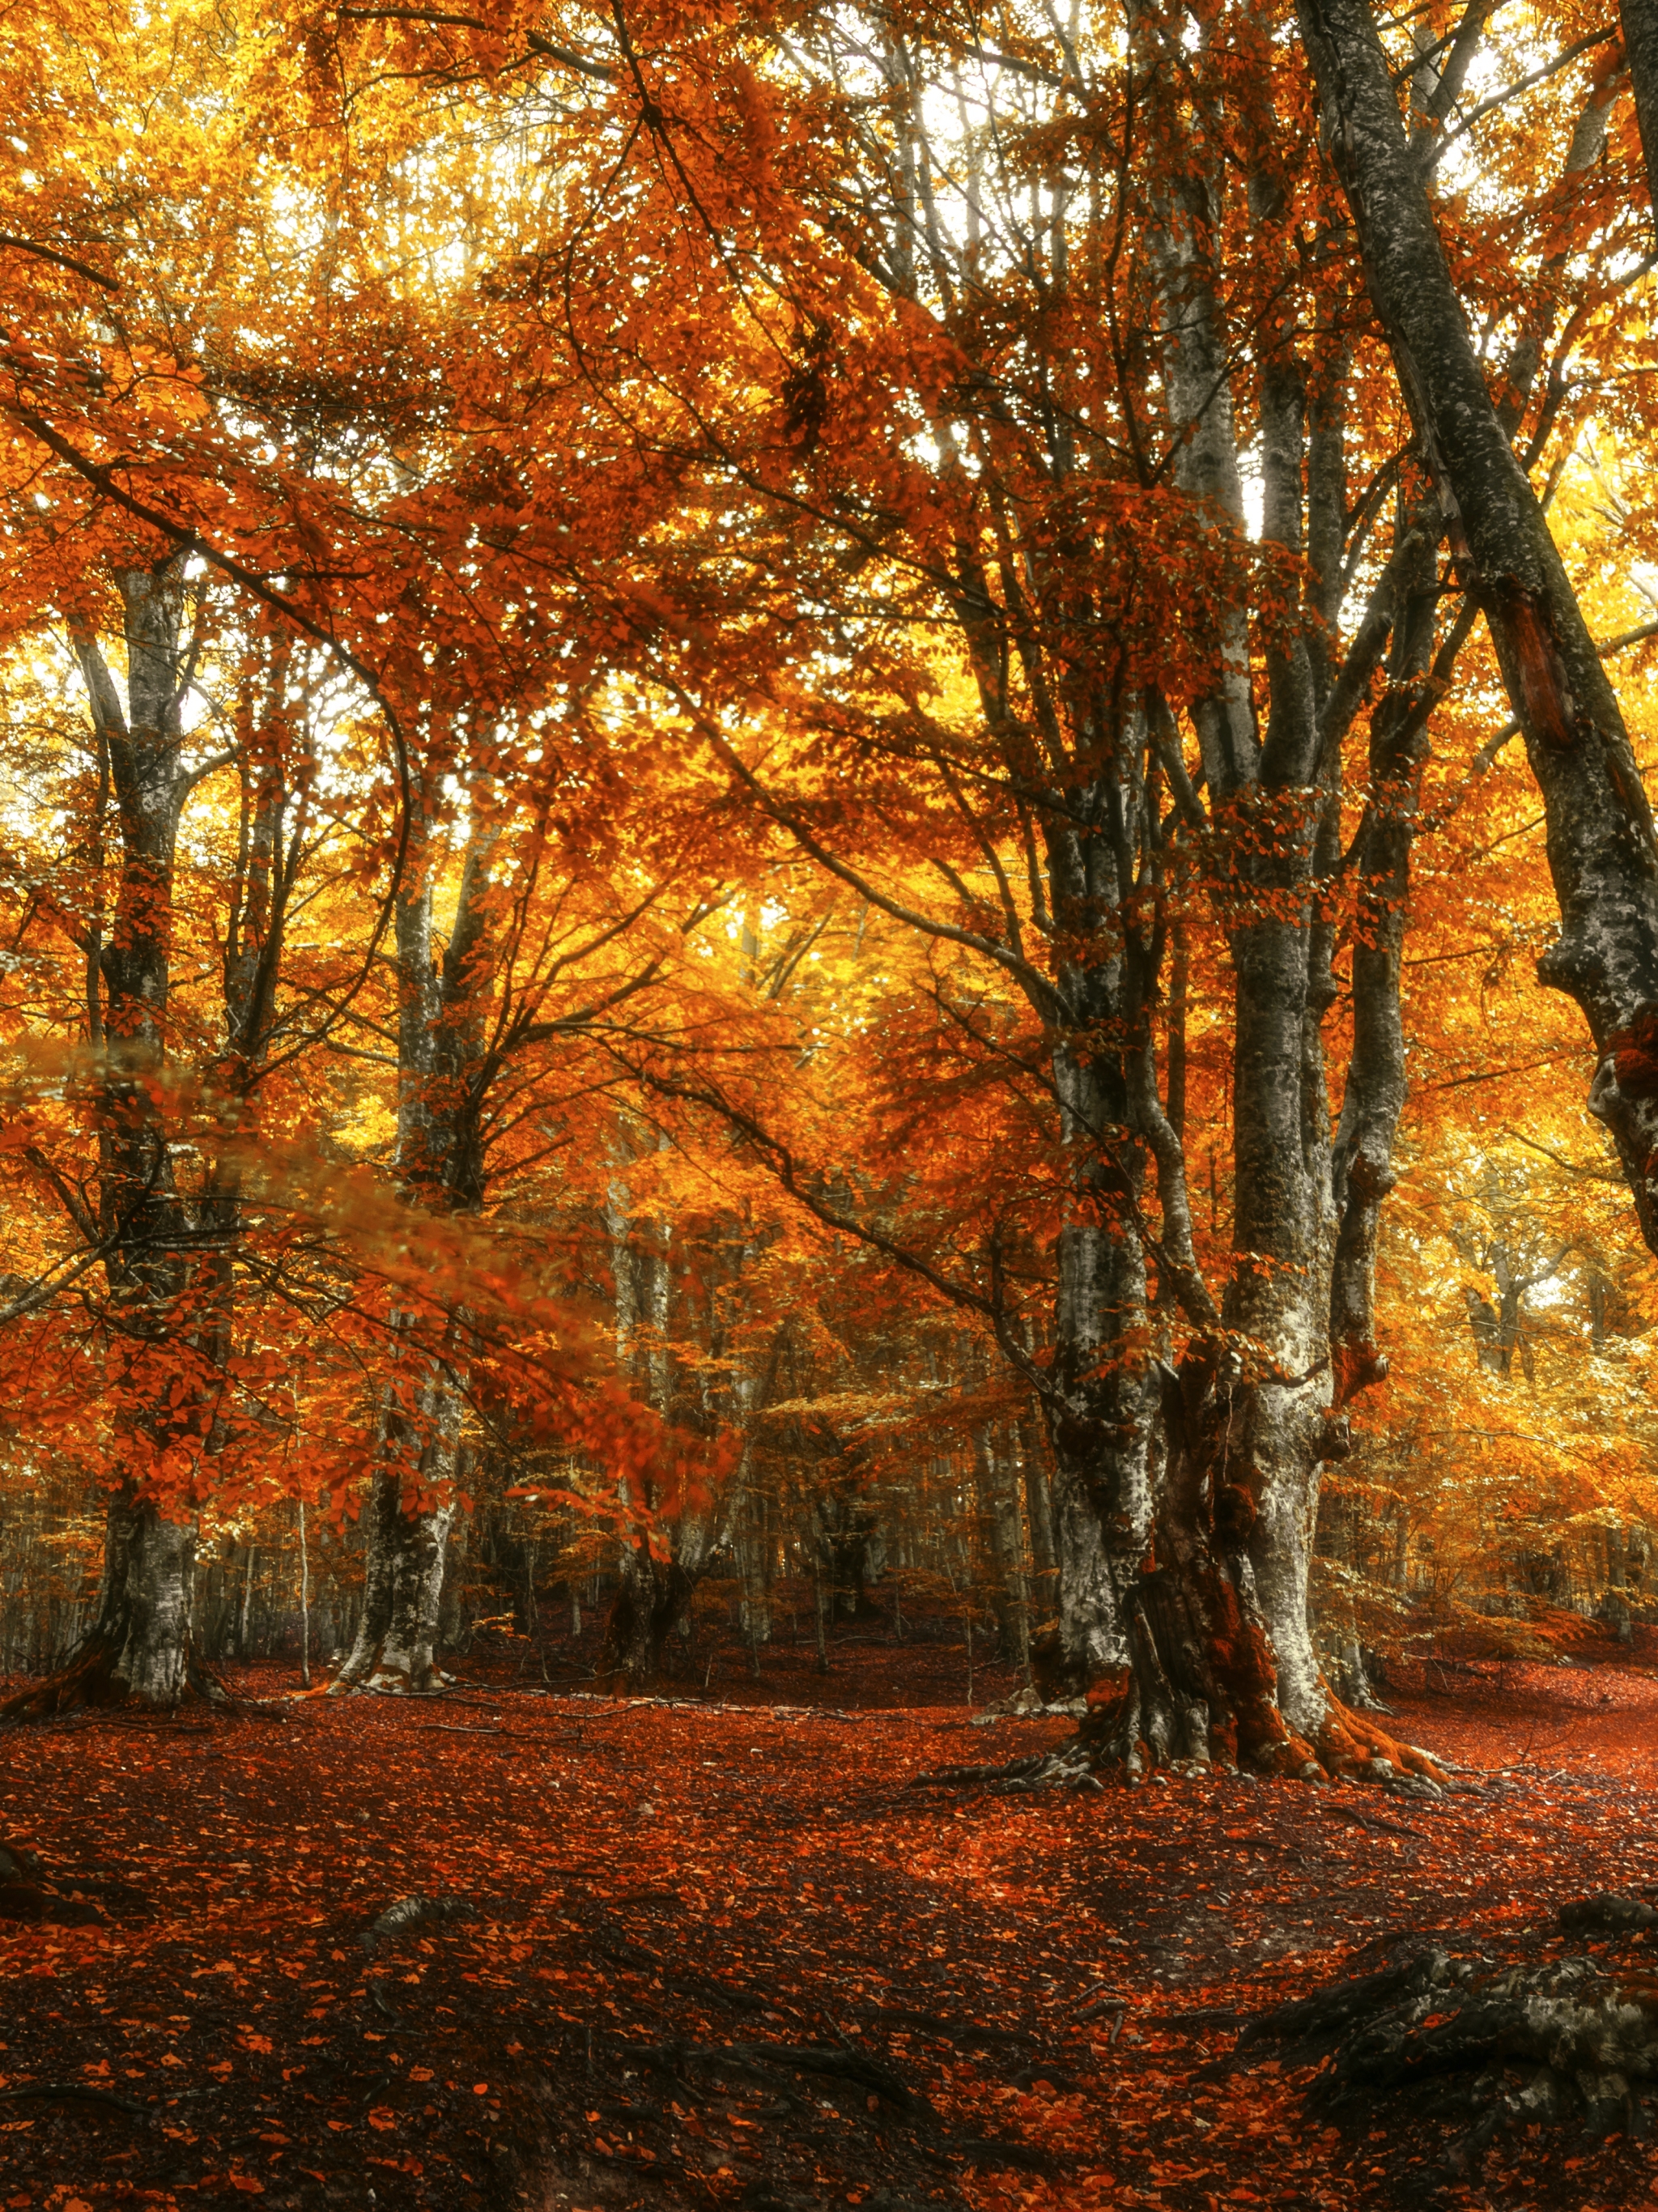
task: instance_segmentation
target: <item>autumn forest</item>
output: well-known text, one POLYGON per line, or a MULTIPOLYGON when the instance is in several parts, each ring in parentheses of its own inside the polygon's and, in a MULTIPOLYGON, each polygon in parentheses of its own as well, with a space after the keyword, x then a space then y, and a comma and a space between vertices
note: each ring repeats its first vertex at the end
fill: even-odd
POLYGON ((272 2205, 1031 2211, 1138 2205, 1605 2207, 1658 2203, 1658 1888, 1642 1847, 1658 1802, 1658 835, 1643 778, 1658 744, 1658 0, 626 0, 450 7, 19 0, 0 46, 0 2203, 60 2212, 264 2196, 272 2205))

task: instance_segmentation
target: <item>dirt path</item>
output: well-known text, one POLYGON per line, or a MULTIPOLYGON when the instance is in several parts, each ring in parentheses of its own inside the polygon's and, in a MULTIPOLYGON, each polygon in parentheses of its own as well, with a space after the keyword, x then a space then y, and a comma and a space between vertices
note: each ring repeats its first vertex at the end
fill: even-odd
POLYGON ((1443 2204, 1571 2208, 1658 2205, 1658 2157, 1649 2145, 1512 2139, 1492 2153, 1478 2185, 1439 2186, 1441 2136, 1383 2127, 1345 2137, 1303 2119, 1299 2079, 1218 2069, 1241 2018, 1425 1932, 1466 1949, 1471 1930, 1546 1948, 1563 1899, 1649 1884, 1658 1769, 1658 1680, 1643 1668, 1448 1674, 1400 1705, 1404 1731, 1490 1773, 1486 1793, 1427 1805, 1359 1791, 1224 1778, 1017 1798, 907 1787, 927 1769, 1035 1748, 1065 1732, 1055 1720, 974 1727, 946 1708, 855 1713, 626 1705, 472 1686, 465 1703, 308 1702, 283 1725, 249 1719, 165 1728, 104 1721, 0 1738, 0 1836, 39 1850, 40 1873, 0 1887, 0 1959, 9 1995, 0 2039, 0 2206, 52 2209, 262 2197, 270 2207, 742 2207, 742 2212, 1018 2207, 1443 2204), (464 1900, 472 1917, 434 1917, 365 1948, 363 1934, 386 1906, 409 1896, 464 1900), (16 2095, 46 2085, 95 2096, 16 2095))

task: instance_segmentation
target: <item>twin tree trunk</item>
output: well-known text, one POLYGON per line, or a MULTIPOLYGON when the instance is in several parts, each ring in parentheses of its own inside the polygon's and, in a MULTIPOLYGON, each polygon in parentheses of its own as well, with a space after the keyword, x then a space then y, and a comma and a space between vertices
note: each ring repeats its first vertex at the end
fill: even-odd
MULTIPOLYGON (((110 1413, 126 1472, 110 1500, 97 1615, 61 1672, 8 1703, 18 1717, 126 1698, 168 1709, 194 1692, 217 1698, 224 1693, 194 1659, 190 1632, 197 1522, 190 1498, 158 1492, 155 1479, 167 1459, 209 1449, 221 1318, 184 1255, 191 1226, 173 1182, 165 1085, 174 860, 180 815, 193 781, 182 764, 181 627, 185 601, 183 557, 117 570, 128 670, 125 705, 90 628, 72 621, 70 633, 87 685, 105 793, 113 797, 120 836, 120 873, 113 922, 106 938, 96 906, 77 933, 86 958, 88 1041, 105 1058, 99 1104, 100 1184, 97 1219, 76 1218, 82 1233, 106 1239, 107 1300, 128 1346, 123 1397, 110 1413)), ((94 827, 94 861, 101 862, 102 818, 94 827)))
MULTIPOLYGON (((361 1516, 364 1552, 364 1597, 353 1646, 330 1686, 331 1693, 358 1689, 391 1694, 424 1694, 444 1686, 437 1658, 444 1575, 454 1514, 465 1371, 459 1339, 465 1316, 452 1318, 434 1343, 432 1317, 396 1311, 392 1317, 392 1374, 384 1391, 374 1467, 361 1516)), ((489 1072, 480 1042, 489 956, 486 921, 491 836, 475 833, 463 866, 455 918, 440 967, 434 952, 433 905, 437 843, 422 813, 408 862, 415 878, 398 896, 395 918, 399 989, 398 1172, 405 1203, 443 1212, 476 1213, 483 1200, 483 1166, 479 1124, 489 1072)))
MULTIPOLYGON (((1588 1102, 1616 1139, 1647 1241, 1658 1249, 1658 847, 1622 716, 1542 514, 1489 393, 1441 252, 1418 161, 1365 0, 1302 0, 1302 27, 1326 108, 1329 142, 1362 238, 1370 295, 1395 356, 1442 514, 1401 507, 1400 539, 1373 611, 1376 647, 1364 665, 1364 627, 1336 682, 1298 640, 1268 647, 1266 728, 1257 735, 1244 688, 1242 622, 1222 620, 1215 690, 1192 705, 1213 822, 1271 831, 1239 843, 1230 940, 1236 982, 1234 1271, 1218 1331, 1194 1297, 1182 1298, 1199 1331, 1178 1367, 1135 1351, 1134 1307, 1145 1267, 1133 1138, 1159 1167, 1164 1275, 1189 1289, 1182 1165, 1151 1082, 1110 1084, 1061 1066, 1060 1095, 1085 1087, 1096 1132, 1122 1131, 1114 1164, 1096 1152, 1076 1178, 1101 1218, 1061 1236, 1054 1445, 1072 1522, 1061 1639, 1074 1670, 1090 1680, 1090 1734, 1131 1767, 1148 1755, 1214 1753, 1287 1769, 1350 1765, 1384 1752, 1406 1765, 1423 1762, 1337 1705, 1309 1636, 1308 1578, 1321 1462, 1345 1449, 1341 1404, 1383 1370, 1373 1327, 1375 1237, 1405 1087, 1398 972, 1432 636, 1433 550, 1448 517, 1455 572, 1486 621, 1542 796, 1563 933, 1539 972, 1582 1006, 1600 1057, 1588 1102), (1315 884, 1330 869, 1334 768, 1349 705, 1391 631, 1393 687, 1371 722, 1371 788, 1357 848, 1361 921, 1354 965, 1355 1038, 1343 1115, 1332 1148, 1319 1029, 1332 992, 1315 884), (1143 1374, 1161 1373, 1160 1414, 1148 1447, 1143 1374), (1100 1543, 1088 1558, 1088 1506, 1096 1508, 1100 1543), (1162 1453, 1151 1512, 1145 1470, 1162 1453)), ((1204 245, 1222 180, 1183 173, 1177 132, 1160 188, 1165 379, 1183 489, 1236 526, 1242 514, 1224 362, 1204 245)), ((1264 538, 1301 551, 1303 389, 1292 353, 1266 333, 1261 382, 1264 538)), ((1132 1037, 1150 1007, 1127 976, 1103 1015, 1132 1037)), ((1249 194, 1269 253, 1274 190, 1261 173, 1249 194)), ((1307 489, 1315 523, 1321 499, 1315 436, 1307 489)), ((1606 94, 1598 84, 1588 135, 1603 131, 1606 94)), ((1467 629, 1465 617, 1440 650, 1447 669, 1467 629)), ((1537 365, 1522 360, 1514 380, 1523 397, 1537 365)))
MULTIPOLYGON (((1339 744, 1391 633, 1396 668, 1417 672, 1423 648, 1407 593, 1421 566, 1419 533, 1402 517, 1400 547, 1342 670, 1329 665, 1321 640, 1335 635, 1342 542, 1340 378, 1313 394, 1291 324, 1263 335, 1261 423, 1265 538, 1315 567, 1304 619, 1266 644, 1264 727, 1249 696, 1248 617, 1239 603, 1218 616, 1213 688, 1190 705, 1214 848, 1231 856, 1209 894, 1227 933, 1234 978, 1234 1262, 1218 1309, 1194 1260, 1181 1123, 1180 1038, 1170 1036, 1168 1097, 1160 1097, 1151 1036, 1171 910, 1190 890, 1180 832, 1206 817, 1180 760, 1180 736, 1161 698, 1116 718, 1109 775, 1061 807, 1048 839, 1054 918, 1060 941, 1085 938, 1101 910, 1125 917, 1121 937, 1058 978, 1055 1064, 1078 1217, 1059 1237, 1055 1356, 1048 1386, 1061 1610, 1046 1671, 1089 1698, 1084 1731, 1100 1757, 1136 1771, 1149 1760, 1212 1758, 1290 1772, 1430 1763, 1342 1707, 1326 1681, 1312 1633, 1309 1579, 1321 1464, 1347 1449, 1342 1403, 1383 1370, 1374 1340, 1374 1239, 1404 1087, 1397 998, 1418 730, 1382 722, 1372 733, 1377 783, 1360 847, 1374 944, 1337 1146, 1333 1150, 1321 1026, 1335 991, 1320 887, 1338 860, 1339 744), (1178 1361, 1167 1348, 1176 1304, 1193 1329, 1178 1361), (1127 919, 1149 896, 1162 912, 1150 930, 1127 919), (1147 1170, 1154 1174, 1160 1231, 1147 1222, 1147 1170), (1179 804, 1160 820, 1162 778, 1179 804)), ((1164 377, 1181 488, 1221 533, 1246 533, 1227 362, 1208 252, 1224 179, 1197 164, 1176 106, 1163 121, 1153 249, 1160 287, 1164 377)), ((1281 197, 1265 160, 1248 187, 1262 258, 1284 260, 1281 197)))
MULTIPOLYGON (((693 1497, 667 1495, 648 1473, 635 1478, 623 1507, 635 1524, 624 1529, 616 1594, 607 1619, 598 1664, 598 1676, 616 1691, 641 1692, 658 1680, 670 1636, 689 1630, 695 1591, 712 1553, 735 1534, 740 1558, 746 1546, 753 1572, 744 1574, 744 1626, 753 1653, 762 1639, 762 1614, 751 1595, 757 1583, 765 1605, 756 1506, 746 1489, 746 1456, 730 1493, 720 1504, 693 1497)), ((669 1339, 675 1290, 671 1227, 665 1222, 636 1224, 623 1158, 617 1157, 604 1215, 614 1282, 617 1370, 632 1379, 645 1401, 665 1424, 674 1406, 675 1382, 669 1339)), ((740 1421, 753 1406, 756 1384, 737 1366, 727 1413, 740 1421)), ((714 1360, 721 1350, 711 1275, 708 1343, 714 1360)), ((734 1255, 739 1272, 747 1250, 738 1246, 734 1255)))

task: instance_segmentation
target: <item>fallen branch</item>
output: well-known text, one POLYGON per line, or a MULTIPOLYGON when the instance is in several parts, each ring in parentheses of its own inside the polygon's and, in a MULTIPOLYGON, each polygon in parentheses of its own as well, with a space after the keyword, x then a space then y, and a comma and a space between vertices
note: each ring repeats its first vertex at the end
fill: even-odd
POLYGON ((121 2095, 88 2085, 64 2082, 52 2082, 0 2088, 0 2100, 13 2101, 28 2100, 74 2101, 94 2103, 112 2107, 131 2117, 149 2119, 152 2116, 149 2108, 121 2095))
POLYGON ((477 1908, 472 1901, 462 1896, 428 1898, 416 1894, 399 1899, 382 1911, 377 1918, 358 1938, 363 1948, 372 1954, 379 1942, 401 1936, 414 1928, 428 1923, 475 1917, 477 1908))
POLYGON ((1017 2170, 1050 2178, 1063 2170, 1057 2160, 1036 2146, 1021 2142, 993 2138, 955 2138, 944 2146, 947 2155, 969 2159, 981 2168, 1017 2170))
POLYGON ((1339 1803, 1333 1803, 1329 1808, 1345 1820, 1373 1832, 1382 1832, 1423 1839, 1423 1832, 1409 1826, 1392 1822, 1380 1817, 1363 1814, 1355 1808, 1339 1803))
POLYGON ((884 2021, 915 2027, 946 2041, 985 2046, 1007 2045, 1029 2048, 1038 2039, 1026 2032, 997 2028, 969 2021, 955 2021, 909 2008, 860 2003, 853 2008, 860 2019, 884 2021))
POLYGON ((1072 2017, 1076 2022, 1081 2023, 1121 2005, 1123 2000, 1115 1992, 1094 1991, 1072 2013, 1072 2017))
POLYGON ((433 1723, 417 1733, 454 1733, 489 1738, 501 1741, 544 1745, 550 1741, 545 1737, 522 1731, 508 1730, 503 1728, 472 1727, 461 1724, 433 1723))
POLYGON ((905 2113, 937 2117, 927 2100, 908 2087, 892 2069, 864 2052, 836 2045, 783 2045, 747 2042, 720 2045, 701 2045, 677 2041, 665 2045, 627 2045, 628 2053, 654 2067, 677 2069, 690 2063, 714 2072, 726 2066, 742 2070, 789 2071, 844 2078, 905 2113))

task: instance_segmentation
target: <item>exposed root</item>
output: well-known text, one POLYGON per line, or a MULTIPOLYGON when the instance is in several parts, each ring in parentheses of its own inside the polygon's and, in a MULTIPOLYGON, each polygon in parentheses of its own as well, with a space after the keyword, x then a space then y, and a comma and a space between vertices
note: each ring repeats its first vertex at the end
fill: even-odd
POLYGON ((153 1910, 151 1899, 129 1884, 109 1875, 71 1869, 56 1876, 48 1870, 39 1854, 27 1847, 0 1845, 0 1923, 71 1926, 106 1925, 110 1916, 153 1910))
POLYGON ((380 1942, 428 1923, 477 1917, 477 1907, 470 1899, 458 1894, 429 1898, 416 1893, 398 1900, 386 1909, 359 1937, 362 1948, 372 1955, 380 1942))
POLYGON ((442 1696, 453 1679, 434 1672, 426 1682, 414 1682, 408 1675, 381 1669, 363 1680, 337 1676, 312 1694, 327 1697, 361 1695, 417 1698, 430 1698, 442 1696))
POLYGON ((909 1787, 982 1787, 987 1794, 1010 1794, 1047 1786, 1069 1786, 1097 1790, 1104 1787, 1095 1772, 1092 1761, 1079 1738, 1049 1753, 1031 1755, 999 1765, 963 1765, 934 1771, 912 1778, 909 1787))
MULTIPOLYGON (((1076 1736, 1052 1750, 999 1764, 954 1766, 915 1777, 911 1786, 978 1786, 994 1795, 1049 1786, 1102 1788, 1102 1776, 1132 1784, 1156 1771, 1180 1776, 1236 1769, 1237 1724, 1225 1720, 1212 1726, 1203 1700, 1187 1700, 1178 1725, 1141 1735, 1145 1712, 1132 1671, 1125 1669, 1090 1692, 1087 1711, 1076 1736)), ((1333 1726, 1321 1735, 1317 1749, 1279 1720, 1276 1734, 1255 1743, 1248 1764, 1260 1773, 1322 1783, 1338 1778, 1382 1786, 1412 1796, 1436 1797, 1461 1787, 1428 1753, 1396 1740, 1333 1703, 1333 1726)))
POLYGON ((0 1702, 0 1723, 49 1720, 82 1710, 131 1707, 150 1711, 175 1712, 186 1705, 202 1704, 228 1713, 242 1708, 218 1676, 191 1654, 186 1656, 183 1690, 178 1698, 166 1706, 153 1705, 132 1690, 115 1672, 117 1652, 112 1642, 96 1636, 84 1642, 59 1670, 0 1702))
POLYGON ((1370 1716, 1353 1711, 1324 1688, 1324 1718, 1313 1741, 1291 1728, 1277 1702, 1277 1680, 1265 1632, 1242 1611, 1231 1584, 1218 1577, 1206 1595, 1210 1639, 1203 1654, 1212 1686, 1224 1680, 1226 1696, 1212 1698, 1192 1689, 1194 1665, 1170 1671, 1162 1654, 1179 1643, 1170 1630, 1175 1601, 1165 1589, 1157 1600, 1165 1617, 1161 1642, 1148 1605, 1130 1619, 1129 1659, 1097 1674, 1089 1687, 1077 1738, 1046 1754, 993 1766, 952 1768, 921 1780, 1005 1790, 1072 1784, 1107 1773, 1132 1783, 1157 1770, 1193 1773, 1213 1766, 1319 1782, 1343 1778, 1388 1786, 1413 1796, 1436 1796, 1458 1786, 1430 1754, 1391 1735, 1370 1716))
MULTIPOLYGON (((1335 2118, 1354 2113, 1367 2129, 1376 2124, 1378 2099, 1393 2098, 1421 2113, 1468 2123, 1448 2154, 1451 2173, 1467 2172, 1502 2128, 1580 2119, 1589 2135, 1648 2135, 1658 2095, 1658 1978, 1618 1969, 1600 1957, 1569 1958, 1542 1966, 1501 1965, 1482 1957, 1455 1959, 1436 1948, 1382 1972, 1337 1983, 1254 2021, 1241 2037, 1232 2063, 1266 2047, 1286 2069, 1325 2062, 1309 2094, 1314 2110, 1335 2118)), ((1630 1908, 1618 1918, 1625 1928, 1647 1924, 1636 1901, 1598 1899, 1562 1912, 1563 1922, 1588 1911, 1593 1924, 1604 1924, 1607 1906, 1630 1908)))
POLYGON ((131 2099, 88 2085, 66 2082, 44 2082, 0 2088, 0 2100, 8 2102, 39 2101, 88 2103, 118 2111, 131 2117, 149 2120, 153 2116, 148 2108, 131 2099))
POLYGON ((1446 1771, 1430 1754, 1387 1733, 1370 1713, 1356 1711, 1331 1697, 1326 1723, 1319 1733, 1315 1747, 1318 1762, 1324 1772, 1332 1776, 1344 1774, 1406 1789, 1408 1794, 1437 1795, 1455 1786, 1446 1771))
POLYGON ((354 1650, 321 1692, 327 1696, 361 1693, 390 1696, 433 1696, 449 1687, 453 1679, 440 1669, 427 1644, 387 1635, 376 1643, 354 1650))

